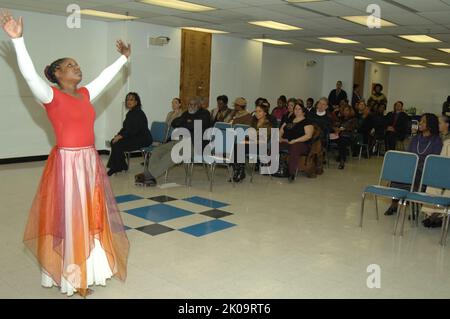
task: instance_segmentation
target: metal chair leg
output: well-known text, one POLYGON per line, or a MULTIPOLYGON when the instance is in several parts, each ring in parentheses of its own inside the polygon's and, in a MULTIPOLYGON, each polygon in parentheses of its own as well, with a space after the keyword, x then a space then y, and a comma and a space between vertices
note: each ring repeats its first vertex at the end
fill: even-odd
POLYGON ((130 153, 126 152, 125 153, 126 160, 127 166, 127 171, 129 170, 130 162, 130 153))
POLYGON ((359 156, 358 160, 360 161, 362 156, 362 148, 363 148, 360 144, 359 148, 360 146, 359 151, 359 156))
POLYGON ((211 165, 211 172, 210 187, 210 192, 212 192, 214 179, 215 175, 215 164, 213 163, 209 165, 211 165))
POLYGON ((185 165, 184 163, 185 173, 185 184, 187 188, 189 186, 188 182, 189 166, 191 164, 186 163, 185 165))
POLYGON ((442 227, 442 231, 440 243, 443 247, 444 246, 446 245, 447 236, 448 232, 449 222, 450 219, 448 213, 448 208, 446 208, 444 214, 442 227))
POLYGON ((190 164, 189 179, 189 185, 191 188, 192 184, 192 179, 193 175, 194 163, 192 163, 190 164))
POLYGON ((204 169, 205 167, 206 177, 207 175, 207 180, 210 181, 210 178, 208 168, 206 164, 204 162, 203 165, 204 169))
POLYGON ((232 186, 235 187, 235 183, 233 177, 233 167, 231 165, 227 165, 228 170, 230 179, 232 183, 232 186))
MULTIPOLYGON (((406 218, 406 200, 404 200, 401 206, 399 202, 400 211, 404 212, 403 213, 402 223, 401 228, 400 236, 403 236, 404 232, 404 226, 406 218)), ((399 210, 397 212, 399 215, 399 210)))
POLYGON ((370 154, 369 145, 366 145, 367 155, 367 159, 371 158, 370 157, 370 154))
POLYGON ((376 219, 379 220, 379 214, 378 205, 377 196, 374 197, 375 202, 376 212, 376 219))
POLYGON ((399 201, 397 208, 397 212, 396 221, 395 220, 393 235, 395 236, 397 232, 398 225, 400 220, 401 209, 398 209, 401 207, 402 201, 399 201))
POLYGON ((165 172, 165 178, 164 179, 166 185, 168 181, 168 168, 165 172))
POLYGON ((360 225, 359 225, 362 229, 363 221, 364 208, 365 198, 366 194, 364 192, 362 195, 361 209, 360 214, 360 225))

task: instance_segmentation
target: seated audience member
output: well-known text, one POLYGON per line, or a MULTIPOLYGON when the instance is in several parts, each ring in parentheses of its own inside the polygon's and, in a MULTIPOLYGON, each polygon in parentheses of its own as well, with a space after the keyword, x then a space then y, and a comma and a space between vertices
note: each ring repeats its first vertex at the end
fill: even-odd
POLYGON ((151 145, 153 141, 148 125, 147 117, 140 107, 142 107, 140 98, 138 94, 134 92, 131 92, 127 94, 125 102, 128 110, 122 128, 119 132, 111 141, 111 153, 107 164, 108 170, 107 175, 110 176, 118 172, 128 169, 124 152, 138 150, 143 147, 151 145))
MULTIPOLYGON (((364 100, 361 100, 357 105, 358 112, 356 116, 357 120, 357 130, 358 134, 362 137, 363 144, 370 144, 370 139, 372 132, 375 128, 375 117, 370 111, 364 100)), ((384 120, 383 122, 383 131, 384 129, 384 120)))
MULTIPOLYGON (((444 209, 438 209, 424 205, 422 208, 422 212, 428 216, 422 222, 424 226, 429 228, 442 227, 442 218, 444 213, 444 209)), ((445 190, 444 192, 440 189, 429 187, 426 188, 426 193, 434 195, 450 197, 450 190, 445 190)), ((450 157, 450 139, 446 139, 443 143, 441 154, 443 156, 450 157)))
MULTIPOLYGON (((385 115, 385 107, 384 105, 380 105, 377 111, 373 115, 373 138, 377 141, 384 141, 385 139, 386 120, 385 115)), ((374 142, 369 140, 366 144, 370 145, 374 142)))
MULTIPOLYGON (((184 128, 190 131, 192 143, 194 140, 194 121, 201 121, 202 131, 202 137, 205 130, 210 127, 210 112, 202 107, 200 98, 193 98, 189 102, 187 111, 183 112, 182 115, 172 120, 171 124, 173 128, 184 128)), ((162 175, 166 170, 175 165, 171 156, 171 152, 174 145, 181 141, 173 140, 167 143, 159 145, 153 149, 152 153, 149 160, 148 170, 151 175, 150 178, 152 182, 151 185, 156 185, 156 178, 162 175)), ((203 146, 204 148, 209 141, 203 141, 203 146)))
MULTIPOLYGON (((407 114, 403 110, 403 104, 401 101, 397 101, 394 105, 394 110, 386 115, 385 121, 386 125, 386 133, 385 137, 386 141, 386 150, 397 150, 397 143, 403 143, 408 135, 409 118, 407 114)), ((399 147, 400 150, 404 150, 404 147, 399 147)))
POLYGON ((328 97, 329 109, 328 111, 331 112, 338 108, 341 101, 347 99, 347 93, 342 88, 342 81, 337 81, 336 85, 336 89, 334 89, 330 92, 328 97))
POLYGON ((217 108, 213 109, 211 113, 211 124, 213 125, 217 122, 228 122, 231 120, 231 116, 233 111, 232 109, 228 108, 228 97, 225 95, 221 95, 217 97, 217 108))
MULTIPOLYGON (((419 191, 420 180, 421 180, 424 163, 427 156, 431 154, 440 154, 442 149, 442 142, 439 133, 439 122, 436 115, 429 113, 423 114, 419 123, 419 133, 415 136, 413 136, 410 143, 407 151, 413 153, 417 154, 419 158, 413 190, 415 191, 419 191)), ((393 200, 391 205, 385 213, 385 215, 393 215, 397 210, 398 204, 398 200, 393 200)), ((391 187, 401 188, 409 190, 410 185, 408 185, 397 183, 391 183, 391 187)))
POLYGON ((296 173, 299 165, 299 160, 302 155, 307 155, 310 148, 309 140, 310 141, 314 132, 314 126, 306 117, 306 109, 299 104, 296 104, 294 110, 294 117, 291 122, 284 123, 280 129, 280 150, 288 150, 289 154, 288 166, 289 168, 289 181, 292 182, 295 178, 296 173))
POLYGON ((337 133, 339 137, 336 141, 339 151, 339 169, 344 169, 347 156, 347 151, 350 145, 351 146, 354 139, 354 134, 357 127, 357 121, 353 114, 351 105, 346 105, 343 109, 340 117, 337 124, 337 133))
POLYGON ((317 102, 316 109, 314 113, 310 113, 309 118, 310 121, 318 125, 322 131, 322 135, 321 140, 322 138, 323 145, 326 145, 329 134, 334 133, 334 121, 331 115, 327 112, 328 106, 328 99, 324 97, 317 102))
POLYGON ((199 98, 201 99, 201 107, 204 109, 208 110, 209 106, 209 98, 207 97, 203 97, 199 98))
POLYGON ((234 102, 234 110, 231 115, 230 117, 230 121, 228 121, 232 124, 238 124, 251 125, 252 121, 252 116, 246 109, 247 105, 247 101, 242 97, 238 97, 234 102))
POLYGON ((298 103, 297 99, 293 98, 289 98, 287 106, 288 106, 288 111, 283 117, 281 121, 281 126, 286 123, 292 122, 292 119, 295 117, 294 112, 294 108, 297 103, 298 103))
MULTIPOLYGON (((256 110, 256 106, 263 106, 268 112, 267 118, 274 128, 275 127, 279 127, 279 123, 277 119, 274 115, 270 113, 270 104, 268 100, 264 98, 258 98, 255 102, 255 108, 256 110)), ((253 120, 255 117, 255 112, 253 112, 252 114, 253 120)))
POLYGON ((278 122, 281 122, 283 116, 288 112, 287 105, 287 100, 286 96, 282 95, 278 98, 277 103, 277 107, 275 107, 271 113, 271 115, 275 117, 278 122))
POLYGON ((372 94, 368 100, 367 103, 368 106, 372 112, 378 108, 380 104, 387 105, 387 101, 386 96, 382 93, 383 87, 381 84, 377 83, 374 87, 374 90, 372 94))
POLYGON ((360 91, 360 85, 358 84, 354 84, 353 87, 353 92, 352 97, 351 104, 356 114, 357 110, 357 105, 358 103, 362 98, 360 91))
POLYGON ((306 114, 307 116, 311 113, 315 112, 314 101, 314 99, 312 98, 308 98, 306 102, 306 114))
MULTIPOLYGON (((268 147, 267 143, 270 143, 271 129, 273 127, 268 118, 269 113, 269 109, 262 104, 263 105, 256 106, 253 119, 252 120, 251 127, 255 128, 257 133, 256 141, 257 143, 258 153, 259 155, 259 147, 268 147), (266 129, 266 137, 262 140, 259 139, 259 133, 260 129, 266 129)), ((245 163, 234 163, 233 166, 233 178, 234 182, 239 182, 246 178, 245 171, 245 163)), ((246 148, 246 154, 250 153, 249 152, 249 147, 247 141, 246 148)))
POLYGON ((450 118, 450 96, 448 96, 446 101, 443 103, 442 114, 442 115, 449 116, 450 118))
POLYGON ((296 99, 298 104, 300 104, 300 106, 305 107, 303 99, 299 98, 296 99))
POLYGON ((173 98, 172 103, 172 111, 171 111, 167 114, 165 122, 166 122, 169 127, 170 127, 172 122, 174 119, 180 117, 183 112, 181 101, 181 99, 177 98, 173 98))
POLYGON ((444 142, 447 140, 450 140, 449 123, 449 117, 447 116, 440 116, 439 119, 439 128, 441 140, 444 142))

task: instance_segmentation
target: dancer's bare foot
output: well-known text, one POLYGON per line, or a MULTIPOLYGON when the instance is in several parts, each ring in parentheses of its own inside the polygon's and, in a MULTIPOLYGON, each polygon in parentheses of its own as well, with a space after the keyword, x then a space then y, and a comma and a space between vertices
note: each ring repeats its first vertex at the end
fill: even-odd
POLYGON ((89 289, 79 289, 77 293, 82 297, 85 298, 88 296, 93 294, 94 290, 87 288, 89 289))

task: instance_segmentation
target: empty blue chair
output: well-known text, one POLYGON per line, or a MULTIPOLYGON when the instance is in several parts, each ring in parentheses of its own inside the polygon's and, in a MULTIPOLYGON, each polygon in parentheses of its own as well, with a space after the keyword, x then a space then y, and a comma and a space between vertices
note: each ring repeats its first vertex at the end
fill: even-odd
MULTIPOLYGON (((419 189, 422 190, 424 186, 440 189, 443 194, 445 190, 450 190, 450 157, 435 155, 430 155, 425 159, 424 168, 419 189)), ((406 215, 406 202, 429 205, 437 208, 444 209, 444 217, 440 244, 445 245, 448 231, 449 221, 449 215, 448 215, 450 204, 450 197, 447 196, 430 194, 418 191, 420 192, 411 192, 407 194, 402 206, 403 217, 402 228, 401 232, 403 233, 403 229, 406 215)))
MULTIPOLYGON (((410 191, 412 191, 418 163, 418 156, 413 153, 394 151, 388 151, 385 155, 378 185, 372 185, 365 187, 365 188, 362 194, 361 213, 360 220, 360 227, 362 227, 363 219, 365 198, 366 194, 372 194, 375 196, 376 214, 377 220, 379 219, 377 199, 378 196, 399 200, 400 204, 406 197, 409 192, 403 189, 384 186, 381 185, 382 181, 389 182, 394 182, 406 184, 411 184, 410 191)), ((397 227, 398 218, 394 230, 394 235, 397 227)))
POLYGON ((152 121, 151 129, 150 129, 153 140, 153 144, 149 146, 145 147, 144 147, 140 150, 143 152, 144 160, 144 165, 148 165, 148 163, 149 157, 155 146, 159 145, 166 142, 168 129, 168 126, 166 122, 162 122, 154 121, 153 123, 152 121))
MULTIPOLYGON (((234 150, 236 138, 235 133, 231 124, 222 122, 216 122, 213 128, 211 139, 211 143, 213 148, 211 154, 203 158, 203 164, 210 167, 210 171, 208 175, 210 183, 210 191, 212 192, 215 174, 215 170, 217 165, 222 165, 226 166, 228 170, 229 176, 233 183, 234 188, 233 175, 233 170, 231 165, 233 162, 234 150), (221 133, 222 139, 214 137, 221 133)), ((190 172, 190 176, 192 176, 193 167, 194 163, 191 163, 190 172)))

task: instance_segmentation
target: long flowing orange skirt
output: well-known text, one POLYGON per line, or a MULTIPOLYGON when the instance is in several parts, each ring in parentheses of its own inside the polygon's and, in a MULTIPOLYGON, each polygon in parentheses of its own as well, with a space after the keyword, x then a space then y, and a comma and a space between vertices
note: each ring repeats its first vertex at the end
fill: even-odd
POLYGON ((121 280, 125 280, 129 245, 122 220, 105 169, 94 146, 74 149, 56 147, 52 150, 43 173, 38 190, 32 205, 24 236, 24 243, 36 257, 41 267, 43 276, 42 284, 48 287, 54 284, 60 286, 62 291, 70 295, 77 291, 83 295, 91 284, 105 284, 105 280, 113 275, 121 280))

